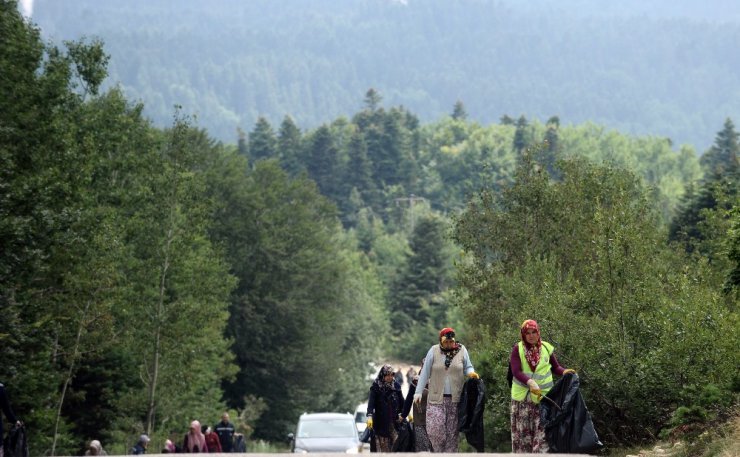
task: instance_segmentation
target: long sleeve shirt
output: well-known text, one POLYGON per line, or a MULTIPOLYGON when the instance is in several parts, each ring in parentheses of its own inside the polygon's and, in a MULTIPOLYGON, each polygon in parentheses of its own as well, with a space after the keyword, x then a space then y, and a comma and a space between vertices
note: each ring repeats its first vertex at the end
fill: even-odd
MULTIPOLYGON (((417 385, 424 386, 428 383, 431 372, 431 368, 434 361, 434 356, 437 345, 433 345, 429 350, 425 358, 424 365, 422 368, 417 385)), ((468 352, 465 346, 461 345, 460 351, 463 357, 463 372, 465 376, 475 371, 473 366, 470 360, 468 352)), ((449 375, 445 375, 445 380, 443 394, 451 394, 452 392, 449 377, 449 375)))
MULTIPOLYGON (((513 376, 522 383, 526 385, 527 381, 531 378, 523 373, 519 352, 518 343, 513 346, 510 358, 511 367, 513 376)), ((562 376, 563 372, 566 369, 560 365, 553 352, 550 356, 549 361, 553 373, 558 376, 562 376)))

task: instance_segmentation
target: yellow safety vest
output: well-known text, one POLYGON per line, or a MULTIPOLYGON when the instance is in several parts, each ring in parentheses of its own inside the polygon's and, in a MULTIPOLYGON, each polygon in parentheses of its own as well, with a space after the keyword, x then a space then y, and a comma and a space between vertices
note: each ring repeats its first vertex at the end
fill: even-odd
MULTIPOLYGON (((518 342, 518 349, 523 373, 537 382, 544 396, 552 387, 553 383, 552 368, 549 362, 550 355, 553 353, 553 346, 549 343, 542 341, 540 360, 533 373, 526 360, 524 342, 518 342)), ((529 388, 526 384, 521 383, 515 376, 512 381, 511 392, 512 400, 523 401, 529 396, 530 400, 536 404, 541 400, 536 396, 531 395, 529 388)))

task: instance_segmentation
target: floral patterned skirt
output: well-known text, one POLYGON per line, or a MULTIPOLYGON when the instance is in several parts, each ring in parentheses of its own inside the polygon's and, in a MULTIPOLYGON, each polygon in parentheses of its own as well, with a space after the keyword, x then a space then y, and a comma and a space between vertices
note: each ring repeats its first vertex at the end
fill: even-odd
POLYGON ((389 453, 392 452, 392 447, 398 436, 394 426, 390 426, 390 436, 386 437, 381 436, 376 433, 374 438, 376 443, 376 452, 385 452, 389 453))
POLYGON ((443 397, 443 404, 427 404, 426 429, 432 448, 432 452, 443 453, 454 453, 458 452, 458 402, 452 402, 451 397, 443 397))
POLYGON ((540 416, 539 405, 532 402, 528 398, 524 401, 511 400, 511 429, 512 453, 547 453, 549 449, 545 436, 544 430, 540 425, 540 416))
POLYGON ((415 452, 432 452, 431 445, 426 429, 426 425, 414 425, 415 452))

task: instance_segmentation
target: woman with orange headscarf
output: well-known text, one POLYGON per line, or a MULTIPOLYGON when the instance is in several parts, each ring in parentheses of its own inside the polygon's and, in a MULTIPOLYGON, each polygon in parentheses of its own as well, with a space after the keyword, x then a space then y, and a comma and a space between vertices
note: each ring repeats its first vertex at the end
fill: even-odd
POLYGON ((510 361, 513 378, 511 390, 511 427, 512 453, 548 453, 548 447, 544 431, 540 424, 539 404, 541 397, 547 393, 553 386, 553 373, 559 376, 576 371, 569 369, 564 369, 555 358, 553 345, 541 340, 540 329, 536 321, 532 320, 525 320, 520 329, 521 340, 513 346, 510 361))

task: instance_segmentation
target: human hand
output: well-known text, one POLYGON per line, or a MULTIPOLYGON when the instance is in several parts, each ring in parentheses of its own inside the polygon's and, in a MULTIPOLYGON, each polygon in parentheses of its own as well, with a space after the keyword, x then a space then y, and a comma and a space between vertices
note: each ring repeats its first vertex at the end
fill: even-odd
POLYGON ((413 403, 418 404, 420 404, 421 403, 422 395, 421 393, 415 393, 413 399, 413 403))
POLYGON ((399 413, 397 417, 397 422, 401 423, 404 420, 403 416, 399 413))
POLYGON ((576 371, 577 370, 568 368, 563 371, 563 375, 571 374, 576 374, 576 371))
POLYGON ((535 395, 540 396, 541 394, 541 390, 539 386, 533 379, 528 379, 527 384, 529 387, 531 393, 535 395))
POLYGON ((371 429, 372 431, 373 427, 373 421, 372 417, 368 417, 367 420, 367 428, 371 429))
POLYGON ((474 372, 469 373, 468 376, 471 379, 480 379, 480 377, 477 373, 473 371, 474 372))
POLYGON ((409 422, 412 423, 413 423, 413 415, 411 414, 409 414, 408 419, 409 422))

